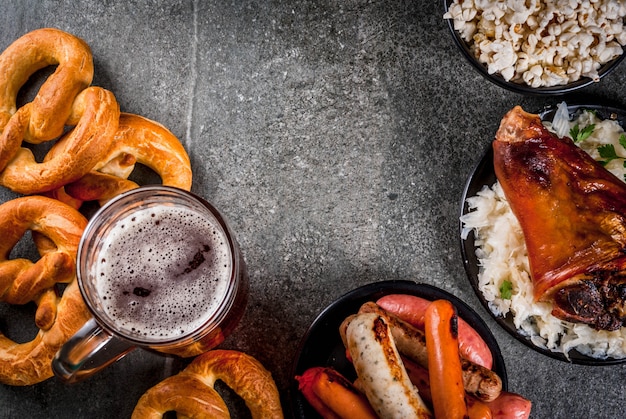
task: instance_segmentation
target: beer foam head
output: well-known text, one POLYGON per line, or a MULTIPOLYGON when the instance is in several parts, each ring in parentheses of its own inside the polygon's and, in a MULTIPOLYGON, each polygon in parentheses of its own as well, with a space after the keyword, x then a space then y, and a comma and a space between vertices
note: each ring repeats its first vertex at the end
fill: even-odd
POLYGON ((230 247, 224 232, 215 219, 207 220, 206 214, 200 215, 188 208, 177 206, 160 206, 140 209, 117 220, 104 238, 97 256, 94 280, 102 307, 119 332, 132 338, 147 341, 168 341, 186 336, 206 323, 213 315, 225 297, 232 271, 230 247))

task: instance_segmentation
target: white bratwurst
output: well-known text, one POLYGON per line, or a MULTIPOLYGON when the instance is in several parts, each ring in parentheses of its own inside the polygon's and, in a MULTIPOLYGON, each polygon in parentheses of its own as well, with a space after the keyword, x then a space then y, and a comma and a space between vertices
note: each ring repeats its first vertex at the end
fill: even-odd
POLYGON ((432 415, 420 396, 416 387, 412 384, 403 364, 392 337, 388 322, 384 317, 374 313, 361 313, 347 318, 346 343, 356 371, 370 403, 376 412, 381 418, 418 419, 432 418, 432 415))

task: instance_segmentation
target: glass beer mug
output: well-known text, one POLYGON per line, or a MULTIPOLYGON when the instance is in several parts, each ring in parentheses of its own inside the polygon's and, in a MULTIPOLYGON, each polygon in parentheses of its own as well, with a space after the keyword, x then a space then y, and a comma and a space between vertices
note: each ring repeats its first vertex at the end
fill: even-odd
POLYGON ((137 347, 185 357, 194 356, 218 346, 239 322, 245 310, 248 293, 248 279, 245 263, 237 243, 223 216, 210 204, 195 194, 175 188, 160 185, 141 187, 122 194, 107 203, 90 220, 82 236, 77 255, 77 277, 83 298, 93 317, 59 350, 52 363, 54 373, 65 382, 75 382, 94 374, 137 347))

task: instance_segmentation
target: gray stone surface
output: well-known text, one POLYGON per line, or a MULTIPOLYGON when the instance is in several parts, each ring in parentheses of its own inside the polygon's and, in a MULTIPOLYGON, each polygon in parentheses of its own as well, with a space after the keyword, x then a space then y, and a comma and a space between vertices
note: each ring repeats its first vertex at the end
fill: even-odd
MULTIPOLYGON (((254 355, 274 374, 289 416, 290 372, 299 340, 320 311, 339 296, 361 285, 388 279, 403 279, 432 284, 457 295, 478 311, 493 331, 501 347, 509 376, 509 389, 534 401, 533 418, 622 417, 626 401, 623 383, 624 366, 594 367, 567 364, 534 352, 503 331, 481 306, 465 276, 460 253, 458 219, 461 195, 466 180, 488 146, 503 114, 516 103, 535 111, 560 99, 524 97, 504 90, 484 80, 457 52, 442 16, 441 2, 403 1, 145 1, 2 1, 0 44, 2 50, 25 32, 42 27, 57 27, 86 39, 94 52, 95 84, 113 91, 123 111, 139 114, 161 122, 180 138, 190 154, 195 176, 193 190, 213 202, 231 220, 250 270, 251 298, 242 326, 223 345, 254 355)), ((159 355, 136 351, 97 376, 75 386, 64 386, 55 379, 30 387, 0 386, 0 417, 128 418, 140 394, 165 376, 171 366, 159 355)), ((624 104, 625 66, 569 100, 624 104)), ((229 396, 235 418, 249 415, 242 402, 229 396)), ((10 324, 21 313, 3 309, 1 325, 10 324)), ((0 193, 2 202, 16 195, 3 189, 0 193)))

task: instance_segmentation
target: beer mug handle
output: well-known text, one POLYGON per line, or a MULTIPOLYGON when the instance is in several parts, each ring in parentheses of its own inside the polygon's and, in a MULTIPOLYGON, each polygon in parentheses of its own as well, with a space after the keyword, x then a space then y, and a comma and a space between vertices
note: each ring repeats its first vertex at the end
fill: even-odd
POLYGON ((52 367, 54 374, 65 382, 70 383, 79 381, 92 375, 118 360, 134 349, 134 346, 110 334, 99 326, 96 321, 92 318, 67 341, 59 350, 52 361, 52 367))

